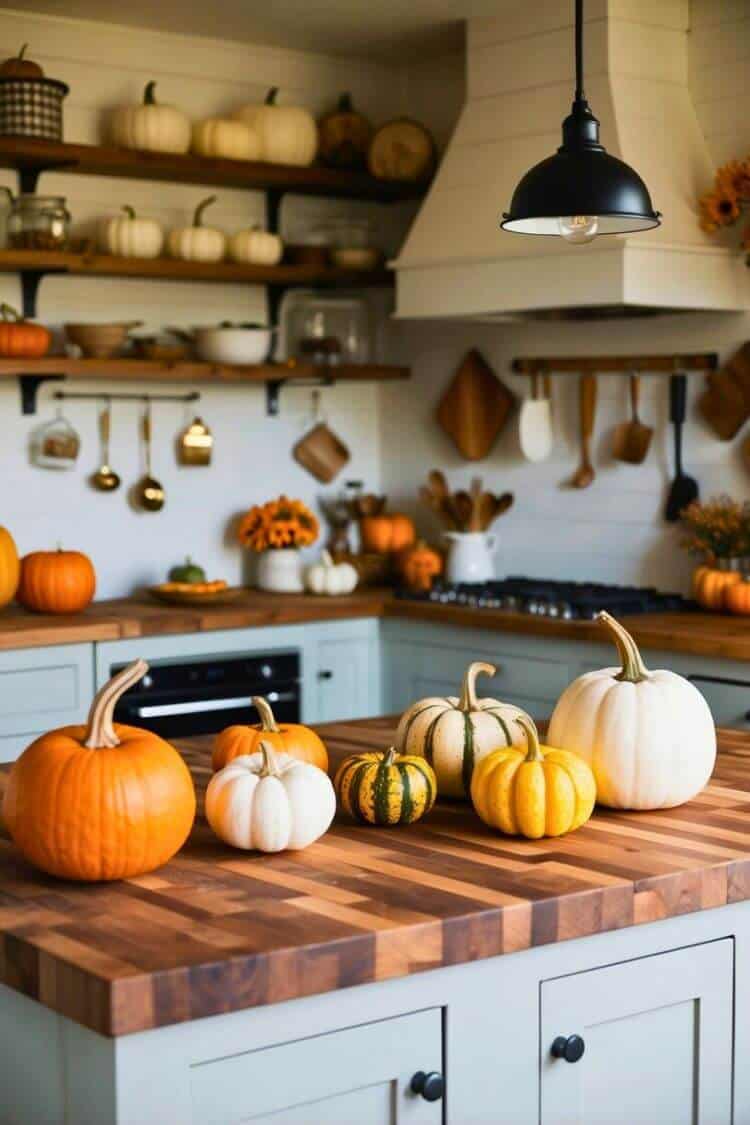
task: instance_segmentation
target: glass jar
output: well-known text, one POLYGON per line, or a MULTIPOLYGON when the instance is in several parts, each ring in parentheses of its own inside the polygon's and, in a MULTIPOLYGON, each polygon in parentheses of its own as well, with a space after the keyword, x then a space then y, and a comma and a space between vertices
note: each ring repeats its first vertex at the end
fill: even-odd
POLYGON ((45 196, 34 194, 22 194, 13 198, 7 221, 7 244, 12 249, 63 250, 67 244, 69 233, 71 217, 66 207, 65 197, 45 196))
POLYGON ((364 302, 357 298, 332 298, 309 295, 290 306, 286 329, 287 354, 309 363, 330 365, 366 363, 369 359, 370 349, 368 309, 364 302))

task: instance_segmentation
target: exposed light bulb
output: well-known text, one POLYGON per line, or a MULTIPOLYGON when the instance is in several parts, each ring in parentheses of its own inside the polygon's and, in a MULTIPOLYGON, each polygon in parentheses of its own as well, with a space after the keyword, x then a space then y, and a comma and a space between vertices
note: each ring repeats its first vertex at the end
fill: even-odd
POLYGON ((596 237, 599 227, 599 221, 598 216, 575 215, 560 217, 558 221, 559 232, 564 239, 570 243, 579 244, 590 242, 596 237))

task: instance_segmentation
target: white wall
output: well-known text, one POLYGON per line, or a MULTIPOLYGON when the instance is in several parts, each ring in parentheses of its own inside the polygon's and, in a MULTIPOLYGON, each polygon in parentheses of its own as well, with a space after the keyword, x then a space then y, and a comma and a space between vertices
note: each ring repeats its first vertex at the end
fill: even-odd
MULTIPOLYGON (((420 517, 424 530, 437 534, 436 524, 414 502, 415 490, 431 467, 442 466, 455 484, 465 484, 478 472, 490 488, 515 492, 516 506, 497 524, 499 572, 653 584, 665 589, 686 588, 693 562, 679 549, 680 532, 664 523, 661 515, 672 470, 672 437, 668 422, 667 379, 647 376, 642 381, 642 416, 656 430, 649 458, 641 468, 617 464, 611 457, 611 428, 625 417, 628 406, 627 379, 601 376, 594 448, 597 478, 585 492, 564 487, 578 463, 576 376, 555 376, 553 389, 557 440, 552 458, 542 465, 529 465, 520 456, 515 415, 484 464, 464 463, 434 421, 434 408, 467 349, 478 345, 497 373, 519 396, 528 392, 528 380, 511 374, 509 364, 515 355, 606 354, 708 350, 727 356, 750 336, 750 315, 690 315, 594 324, 555 323, 497 326, 402 322, 392 327, 396 357, 415 366, 409 385, 382 388, 381 438, 383 488, 420 517)), ((690 46, 690 84, 713 157, 718 163, 750 152, 750 118, 747 113, 747 92, 750 79, 750 9, 745 0, 693 0, 690 46)), ((694 408, 704 380, 694 375, 689 382, 689 420, 685 435, 685 466, 699 479, 703 497, 725 491, 742 498, 750 496, 750 478, 739 457, 740 440, 724 445, 707 429, 694 408)))

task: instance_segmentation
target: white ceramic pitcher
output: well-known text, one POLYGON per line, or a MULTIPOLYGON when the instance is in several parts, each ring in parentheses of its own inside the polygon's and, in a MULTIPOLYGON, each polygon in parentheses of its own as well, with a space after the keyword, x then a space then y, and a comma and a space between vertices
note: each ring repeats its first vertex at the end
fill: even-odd
POLYGON ((446 569, 446 579, 452 583, 479 583, 492 580, 495 576, 495 568, 493 556, 496 540, 494 534, 486 532, 469 532, 447 531, 444 536, 450 544, 446 569))

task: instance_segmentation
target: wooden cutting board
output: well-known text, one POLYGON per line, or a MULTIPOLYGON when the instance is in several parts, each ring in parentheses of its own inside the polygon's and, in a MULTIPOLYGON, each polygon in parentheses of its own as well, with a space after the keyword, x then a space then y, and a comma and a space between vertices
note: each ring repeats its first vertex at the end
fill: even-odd
POLYGON ((444 432, 451 438, 462 457, 469 461, 478 461, 486 457, 506 422, 515 404, 515 396, 494 373, 478 350, 472 348, 463 359, 437 408, 437 420, 444 432))
POLYGON ((720 371, 707 375, 707 389, 700 398, 698 404, 702 416, 722 441, 729 441, 734 438, 750 415, 750 341, 742 346, 720 371))
POLYGON ((350 453, 348 448, 328 426, 325 422, 319 422, 294 445, 293 452, 294 459, 318 480, 323 483, 330 483, 350 460, 350 453))

